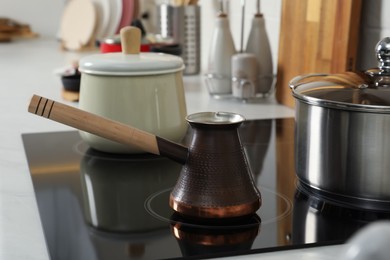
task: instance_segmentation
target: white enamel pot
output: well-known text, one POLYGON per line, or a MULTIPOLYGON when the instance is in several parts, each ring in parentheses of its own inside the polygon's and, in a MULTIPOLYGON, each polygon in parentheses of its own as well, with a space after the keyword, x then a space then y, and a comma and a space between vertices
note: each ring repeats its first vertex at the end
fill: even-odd
MULTIPOLYGON (((184 136, 187 129, 186 114, 187 116, 182 75, 184 67, 182 59, 173 55, 158 53, 140 53, 140 42, 141 34, 138 28, 132 27, 126 27, 121 30, 122 53, 108 53, 91 55, 80 60, 79 70, 81 71, 80 95, 79 106, 83 110, 124 123, 175 142, 180 142, 184 136)), ((90 147, 101 151, 113 153, 144 153, 140 149, 134 146, 126 146, 86 132, 80 131, 81 137, 90 147)))

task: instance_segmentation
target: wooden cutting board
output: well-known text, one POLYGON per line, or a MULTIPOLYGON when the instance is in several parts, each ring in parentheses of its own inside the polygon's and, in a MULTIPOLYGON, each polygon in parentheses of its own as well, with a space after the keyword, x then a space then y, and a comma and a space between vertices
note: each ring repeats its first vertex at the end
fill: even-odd
POLYGON ((361 4, 361 0, 283 0, 282 5, 282 12, 279 45, 277 78, 276 89, 276 98, 278 102, 294 108, 294 99, 291 94, 288 84, 291 79, 299 75, 311 73, 331 73, 342 72, 355 69, 356 58, 360 20, 361 4))
POLYGON ((97 16, 95 7, 91 0, 70 0, 66 5, 61 19, 60 30, 62 45, 63 48, 67 50, 77 51, 85 49, 93 48, 95 42, 94 37, 95 28, 97 16))

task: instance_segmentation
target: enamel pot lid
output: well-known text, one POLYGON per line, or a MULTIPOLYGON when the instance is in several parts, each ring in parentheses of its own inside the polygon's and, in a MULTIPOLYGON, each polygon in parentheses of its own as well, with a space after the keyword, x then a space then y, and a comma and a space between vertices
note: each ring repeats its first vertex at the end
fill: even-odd
POLYGON ((311 74, 295 77, 289 84, 295 98, 300 101, 308 104, 313 105, 344 110, 360 111, 378 113, 390 113, 390 36, 380 41, 376 46, 375 50, 379 64, 378 68, 368 70, 361 72, 348 72, 337 74, 311 74))
POLYGON ((97 75, 120 76, 127 76, 150 75, 173 73, 184 69, 184 65, 183 61, 180 57, 172 55, 160 53, 141 53, 140 51, 141 31, 135 27, 128 26, 121 29, 120 33, 122 46, 122 52, 97 54, 91 55, 81 59, 80 61, 79 70, 84 73, 97 75))

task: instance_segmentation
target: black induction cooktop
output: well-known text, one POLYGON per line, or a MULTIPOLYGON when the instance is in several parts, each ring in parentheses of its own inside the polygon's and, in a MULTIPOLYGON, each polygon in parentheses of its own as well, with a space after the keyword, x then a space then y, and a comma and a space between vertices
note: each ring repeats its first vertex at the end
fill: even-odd
MULTIPOLYGON (((226 221, 216 220, 189 219, 174 212, 168 205, 169 195, 180 173, 181 166, 173 161, 157 156, 148 154, 128 155, 118 155, 99 152, 88 147, 81 139, 77 131, 22 134, 23 141, 32 178, 42 224, 51 259, 158 259, 183 258, 204 258, 265 252, 303 247, 318 246, 329 244, 342 243, 360 228, 369 222, 382 218, 389 218, 389 214, 342 207, 342 203, 332 204, 309 192, 310 188, 298 182, 294 170, 294 119, 258 120, 246 121, 239 129, 240 138, 248 159, 253 176, 262 196, 262 206, 254 215, 226 221)), ((184 145, 188 138, 183 138, 184 145)))

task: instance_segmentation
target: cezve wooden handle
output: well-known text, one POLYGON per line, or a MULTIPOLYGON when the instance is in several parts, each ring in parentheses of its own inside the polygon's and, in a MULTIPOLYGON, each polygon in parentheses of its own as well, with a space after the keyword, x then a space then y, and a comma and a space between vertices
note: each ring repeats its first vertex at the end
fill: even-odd
POLYGON ((31 100, 28 108, 28 112, 74 127, 80 130, 85 131, 116 142, 127 145, 133 145, 137 146, 146 152, 165 156, 178 162, 184 164, 187 158, 188 152, 187 148, 179 144, 174 143, 152 134, 122 123, 81 110, 40 96, 34 95, 31 100))

